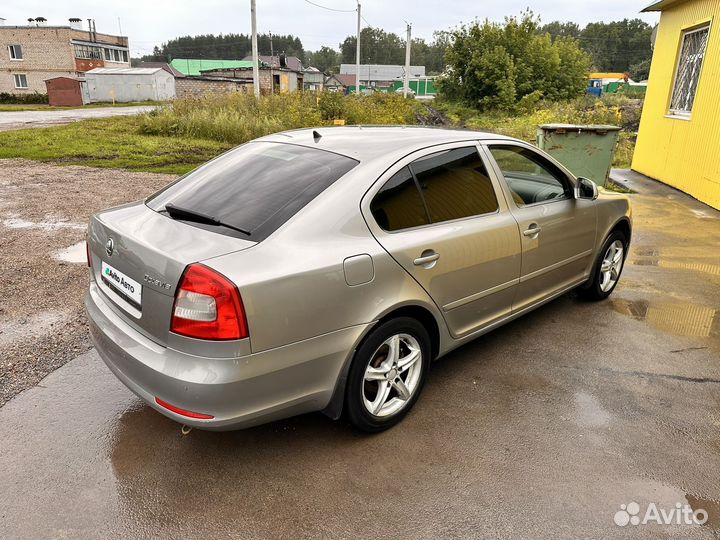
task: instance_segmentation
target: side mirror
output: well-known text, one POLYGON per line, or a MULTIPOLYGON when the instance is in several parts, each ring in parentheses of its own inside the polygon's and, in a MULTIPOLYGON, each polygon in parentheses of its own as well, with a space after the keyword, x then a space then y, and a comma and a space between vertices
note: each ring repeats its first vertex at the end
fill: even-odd
POLYGON ((575 197, 579 199, 585 199, 594 200, 598 198, 598 189, 596 184, 591 180, 587 178, 583 177, 579 177, 577 185, 575 189, 575 197))

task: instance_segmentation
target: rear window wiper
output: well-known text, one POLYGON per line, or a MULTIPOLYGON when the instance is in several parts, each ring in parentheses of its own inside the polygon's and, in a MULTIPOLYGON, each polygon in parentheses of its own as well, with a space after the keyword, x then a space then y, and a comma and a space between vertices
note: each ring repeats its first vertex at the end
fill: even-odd
POLYGON ((251 232, 223 222, 212 216, 193 210, 177 206, 171 203, 165 204, 165 210, 172 218, 224 227, 237 231, 251 237, 251 232))

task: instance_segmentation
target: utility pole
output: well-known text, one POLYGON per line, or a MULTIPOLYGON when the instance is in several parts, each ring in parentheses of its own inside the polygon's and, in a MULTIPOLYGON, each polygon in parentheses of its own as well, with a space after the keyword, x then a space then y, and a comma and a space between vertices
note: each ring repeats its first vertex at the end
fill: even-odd
POLYGON ((256 99, 259 99, 260 95, 258 52, 257 30, 256 15, 256 0, 251 0, 251 19, 252 41, 253 75, 254 92, 256 99))
POLYGON ((405 61, 403 95, 407 99, 409 88, 410 57, 411 53, 411 24, 406 21, 407 29, 407 35, 405 61))
POLYGON ((271 76, 273 79, 273 81, 271 85, 271 94, 274 94, 274 66, 275 68, 274 59, 274 54, 272 36, 272 32, 269 32, 270 41, 271 63, 271 76))
POLYGON ((361 21, 361 4, 358 0, 357 7, 357 28, 356 51, 356 92, 359 96, 360 92, 360 50, 361 52, 360 45, 361 21))

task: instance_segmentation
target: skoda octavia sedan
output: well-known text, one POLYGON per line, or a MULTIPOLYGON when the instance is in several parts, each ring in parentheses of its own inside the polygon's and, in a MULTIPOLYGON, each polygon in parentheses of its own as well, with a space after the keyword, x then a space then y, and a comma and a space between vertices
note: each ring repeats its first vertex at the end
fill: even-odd
POLYGON ((419 397, 432 360, 574 288, 590 300, 607 298, 619 280, 631 235, 631 212, 627 197, 599 190, 589 179, 577 178, 549 156, 523 141, 481 132, 395 127, 339 127, 285 132, 257 139, 223 154, 142 201, 97 213, 88 226, 88 253, 91 275, 86 304, 96 350, 116 376, 151 407, 184 425, 217 430, 242 428, 310 411, 322 411, 334 419, 344 413, 354 426, 370 432, 383 430, 403 419, 419 397))

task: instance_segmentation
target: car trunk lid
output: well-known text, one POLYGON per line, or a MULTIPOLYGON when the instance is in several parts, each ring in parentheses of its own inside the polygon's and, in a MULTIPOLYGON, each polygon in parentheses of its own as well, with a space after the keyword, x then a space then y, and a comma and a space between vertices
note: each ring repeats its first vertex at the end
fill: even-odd
POLYGON ((136 329, 151 339, 163 345, 167 345, 175 293, 187 265, 252 247, 256 242, 219 234, 204 228, 188 224, 152 210, 142 203, 135 203, 102 212, 93 217, 89 226, 88 240, 93 262, 93 278, 115 312, 136 329))

